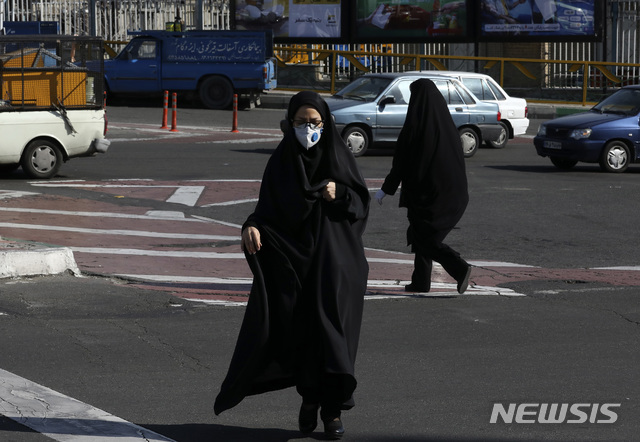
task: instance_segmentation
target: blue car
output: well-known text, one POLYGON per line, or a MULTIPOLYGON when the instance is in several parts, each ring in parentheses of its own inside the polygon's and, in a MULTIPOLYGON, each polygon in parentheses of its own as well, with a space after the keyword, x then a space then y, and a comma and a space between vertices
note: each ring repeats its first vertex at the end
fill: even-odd
POLYGON ((631 163, 640 162, 640 126, 639 122, 640 104, 640 85, 626 86, 606 98, 588 111, 554 119, 542 124, 534 140, 534 144, 538 155, 549 158, 556 167, 565 170, 572 169, 578 162, 599 163, 603 171, 623 173, 631 163))
POLYGON ((458 80, 424 72, 405 73, 366 74, 356 79, 332 96, 326 99, 337 127, 347 145, 355 156, 362 156, 371 146, 391 146, 395 144, 405 121, 410 95, 410 84, 420 78, 428 78, 434 82, 444 97, 453 120, 459 132, 465 157, 473 156, 483 141, 498 142, 503 134, 503 126, 499 124, 500 114, 498 104, 481 101, 458 80))

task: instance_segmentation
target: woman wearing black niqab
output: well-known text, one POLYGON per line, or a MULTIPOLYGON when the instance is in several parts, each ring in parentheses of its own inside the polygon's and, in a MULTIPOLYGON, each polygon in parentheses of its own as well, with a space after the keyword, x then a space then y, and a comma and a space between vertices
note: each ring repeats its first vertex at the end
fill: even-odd
POLYGON ((303 400, 299 416, 300 430, 306 433, 316 429, 318 408, 328 436, 339 439, 345 431, 340 418, 341 412, 355 405, 352 396, 356 386, 354 371, 368 271, 361 237, 364 231, 368 214, 370 197, 354 158, 336 130, 327 104, 317 93, 306 91, 293 96, 287 109, 289 128, 269 160, 264 173, 257 206, 243 226, 242 246, 254 277, 246 312, 228 372, 215 403, 215 413, 219 414, 241 402, 246 396, 295 386, 303 400))
POLYGON ((437 261, 456 280, 458 293, 462 293, 467 289, 471 267, 457 252, 442 242, 462 217, 468 203, 468 195, 464 156, 458 131, 452 119, 445 100, 435 84, 430 79, 419 79, 410 84, 411 95, 405 122, 397 141, 391 170, 375 197, 381 205, 385 194, 393 195, 402 182, 399 205, 408 209, 409 226, 406 237, 415 255, 412 282, 404 288, 408 292, 426 292, 430 290, 432 261, 437 261))

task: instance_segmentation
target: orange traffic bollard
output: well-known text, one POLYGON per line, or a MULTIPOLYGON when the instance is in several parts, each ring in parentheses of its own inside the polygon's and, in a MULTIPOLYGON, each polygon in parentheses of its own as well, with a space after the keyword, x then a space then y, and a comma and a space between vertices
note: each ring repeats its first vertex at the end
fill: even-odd
POLYGON ((175 93, 172 93, 172 125, 170 131, 171 132, 178 132, 177 127, 177 93, 173 92, 175 93))
POLYGON ((167 123, 168 109, 168 95, 169 93, 166 89, 164 92, 163 113, 162 121, 162 125, 159 129, 167 129, 168 127, 167 123))
POLYGON ((235 133, 239 132, 238 129, 237 115, 238 113, 238 98, 237 94, 234 94, 233 101, 233 117, 232 128, 231 132, 235 133))

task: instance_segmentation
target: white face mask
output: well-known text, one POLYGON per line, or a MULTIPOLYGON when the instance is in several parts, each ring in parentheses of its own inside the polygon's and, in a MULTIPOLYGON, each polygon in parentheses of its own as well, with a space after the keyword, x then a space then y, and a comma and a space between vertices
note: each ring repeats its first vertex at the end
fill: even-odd
POLYGON ((296 137, 305 149, 309 149, 319 142, 322 131, 322 128, 312 129, 308 124, 304 124, 304 125, 294 128, 296 137))

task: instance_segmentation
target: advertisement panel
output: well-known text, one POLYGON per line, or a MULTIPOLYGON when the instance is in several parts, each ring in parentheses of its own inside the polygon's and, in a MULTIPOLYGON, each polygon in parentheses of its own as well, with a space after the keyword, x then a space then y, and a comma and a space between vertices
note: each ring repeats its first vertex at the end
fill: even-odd
POLYGON ((598 0, 480 0, 480 10, 478 27, 480 40, 502 40, 506 38, 518 40, 596 40, 600 39, 602 2, 598 0))
POLYGON ((263 1, 241 0, 231 0, 235 30, 259 30, 272 29, 276 43, 307 42, 317 43, 322 42, 334 42, 346 40, 349 36, 343 36, 343 21, 345 17, 342 0, 267 0, 263 1))
POLYGON ((469 24, 470 13, 467 0, 415 0, 411 1, 367 0, 354 0, 353 3, 351 27, 353 31, 353 40, 357 42, 407 42, 462 41, 470 39, 469 24))

